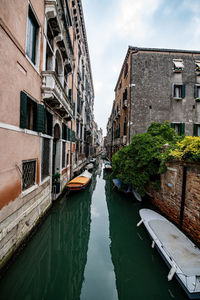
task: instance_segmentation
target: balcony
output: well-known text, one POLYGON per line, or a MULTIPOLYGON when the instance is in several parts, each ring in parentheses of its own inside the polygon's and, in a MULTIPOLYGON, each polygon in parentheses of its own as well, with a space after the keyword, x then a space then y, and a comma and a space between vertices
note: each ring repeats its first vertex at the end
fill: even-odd
POLYGON ((42 98, 44 102, 45 103, 49 106, 50 106, 53 111, 57 113, 63 118, 67 120, 71 119, 73 115, 73 108, 72 104, 67 96, 65 91, 60 82, 55 72, 53 71, 43 71, 42 74, 42 98))

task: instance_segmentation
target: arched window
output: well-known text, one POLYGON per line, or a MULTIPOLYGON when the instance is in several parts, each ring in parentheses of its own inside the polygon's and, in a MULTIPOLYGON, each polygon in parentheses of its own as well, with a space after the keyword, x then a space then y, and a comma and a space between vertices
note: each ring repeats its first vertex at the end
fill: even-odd
POLYGON ((56 52, 55 68, 55 72, 62 86, 64 85, 64 71, 62 59, 60 54, 58 50, 56 52))

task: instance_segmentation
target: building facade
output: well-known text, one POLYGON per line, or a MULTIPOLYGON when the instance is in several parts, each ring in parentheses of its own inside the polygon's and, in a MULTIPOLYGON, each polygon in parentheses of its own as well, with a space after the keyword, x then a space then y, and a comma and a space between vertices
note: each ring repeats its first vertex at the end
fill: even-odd
POLYGON ((24 0, 20 1, 1 2, 0 15, 1 53, 0 57, 1 65, 0 78, 1 101, 0 122, 0 134, 2 142, 0 146, 1 165, 0 178, 0 262, 6 261, 8 257, 20 242, 35 225, 40 218, 65 187, 68 180, 88 162, 92 151, 92 138, 94 94, 89 53, 81 1, 61 0, 42 1, 32 0, 24 0))
POLYGON ((193 135, 200 136, 200 93, 200 52, 196 51, 191 51, 167 49, 157 49, 129 47, 115 88, 115 98, 111 115, 107 124, 108 142, 107 148, 111 149, 111 155, 124 145, 128 145, 135 134, 144 133, 148 128, 152 122, 164 122, 168 120, 173 128, 180 134, 193 135))

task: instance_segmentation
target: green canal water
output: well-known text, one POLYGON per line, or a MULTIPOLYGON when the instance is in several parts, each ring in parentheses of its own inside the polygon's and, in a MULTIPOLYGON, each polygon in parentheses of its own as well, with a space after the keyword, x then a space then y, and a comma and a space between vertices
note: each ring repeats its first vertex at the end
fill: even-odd
POLYGON ((65 196, 53 206, 47 218, 23 250, 1 279, 0 284, 0 300, 7 300, 94 300, 169 300, 173 299, 186 300, 186 296, 176 279, 168 282, 167 275, 169 271, 156 249, 152 249, 150 239, 142 224, 139 228, 135 226, 139 221, 139 209, 147 206, 128 198, 113 189, 113 186, 108 174, 104 172, 101 161, 90 185, 86 190, 65 196))

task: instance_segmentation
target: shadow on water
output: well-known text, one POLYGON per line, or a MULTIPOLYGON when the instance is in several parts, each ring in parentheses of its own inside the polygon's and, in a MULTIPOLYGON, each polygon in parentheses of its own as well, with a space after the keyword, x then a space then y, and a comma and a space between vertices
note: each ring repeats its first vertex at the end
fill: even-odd
POLYGON ((88 244, 90 232, 91 215, 90 210, 92 194, 96 184, 96 175, 92 181, 87 190, 65 196, 53 206, 48 217, 11 267, 7 271, 5 275, 0 282, 0 300, 10 300, 14 299, 25 300, 56 299, 61 300, 65 299, 74 300, 79 300, 82 285, 85 266, 87 259, 88 244))
POLYGON ((110 226, 109 231, 111 242, 110 248, 116 279, 116 283, 119 300, 130 300, 134 299, 141 300, 168 300, 173 299, 184 300, 188 299, 179 284, 175 278, 170 282, 167 281, 167 277, 169 270, 156 250, 151 248, 151 241, 143 225, 136 227, 136 226, 140 219, 139 214, 139 210, 143 207, 149 207, 148 203, 140 203, 135 200, 127 197, 114 189, 112 182, 106 174, 104 177, 106 181, 105 189, 109 218, 109 222, 110 226))

